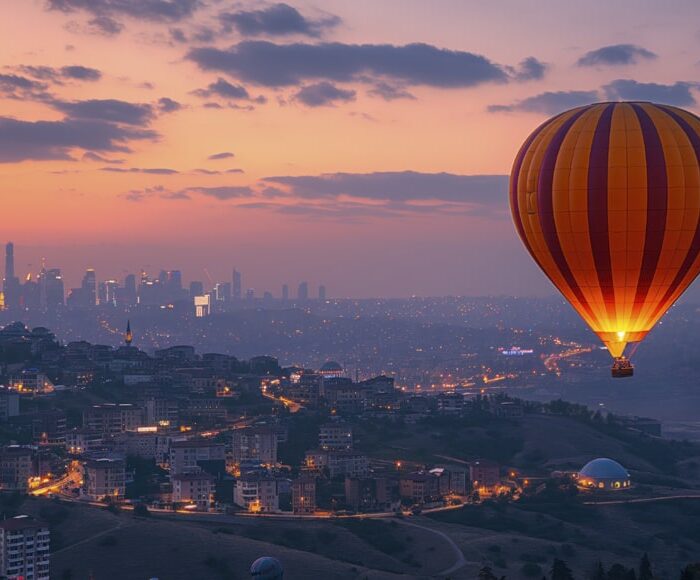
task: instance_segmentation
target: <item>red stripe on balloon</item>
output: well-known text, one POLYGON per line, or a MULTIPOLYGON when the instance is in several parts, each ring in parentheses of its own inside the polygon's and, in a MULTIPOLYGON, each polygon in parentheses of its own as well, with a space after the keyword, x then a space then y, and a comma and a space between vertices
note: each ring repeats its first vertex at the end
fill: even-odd
POLYGON ((576 112, 559 127, 546 149, 539 176, 537 196, 538 202, 538 215, 545 241, 555 263, 564 279, 576 298, 594 322, 598 320, 577 282, 566 259, 557 233, 553 207, 553 187, 554 171, 559 151, 566 135, 573 125, 588 109, 586 108, 576 112))
MULTIPOLYGON (((652 319, 659 315, 663 307, 668 301, 689 272, 700 253, 700 219, 694 233, 691 245, 678 271, 662 299, 653 312, 652 319)), ((667 107, 661 107, 681 128, 688 138, 694 150, 698 165, 700 165, 700 137, 690 124, 680 115, 673 110, 667 107)))
POLYGON ((537 262, 537 260, 527 239, 522 222, 520 218, 518 194, 518 184, 520 173, 524 159, 531 145, 540 133, 548 126, 557 120, 561 114, 543 123, 532 132, 521 148, 517 156, 511 173, 510 192, 510 201, 515 225, 520 236, 526 246, 537 262))
POLYGON ((609 144, 613 112, 615 105, 609 103, 603 111, 595 128, 588 165, 588 225, 590 241, 599 284, 607 313, 610 318, 615 311, 615 297, 611 258, 610 241, 608 227, 608 184, 609 144))
POLYGON ((657 269, 664 238, 667 212, 667 202, 668 190, 666 166, 662 144, 654 122, 642 106, 636 103, 631 103, 641 127, 645 149, 647 178, 647 216, 644 249, 642 263, 633 305, 633 316, 639 315, 648 294, 657 269))

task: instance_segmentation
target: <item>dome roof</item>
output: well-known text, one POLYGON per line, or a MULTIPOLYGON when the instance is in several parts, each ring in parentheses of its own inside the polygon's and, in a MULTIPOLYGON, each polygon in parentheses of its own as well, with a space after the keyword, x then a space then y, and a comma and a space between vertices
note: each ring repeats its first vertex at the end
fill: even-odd
POLYGON ((587 463, 580 471, 580 475, 595 479, 607 479, 624 480, 629 478, 629 474, 623 466, 617 462, 608 458, 597 458, 587 463))
POLYGON ((334 361, 327 361, 327 362, 323 364, 320 370, 324 372, 342 371, 343 369, 341 365, 338 362, 334 361))
POLYGON ((265 556, 263 556, 254 561, 250 569, 251 576, 262 580, 274 580, 281 579, 283 574, 283 568, 280 562, 276 558, 265 556))

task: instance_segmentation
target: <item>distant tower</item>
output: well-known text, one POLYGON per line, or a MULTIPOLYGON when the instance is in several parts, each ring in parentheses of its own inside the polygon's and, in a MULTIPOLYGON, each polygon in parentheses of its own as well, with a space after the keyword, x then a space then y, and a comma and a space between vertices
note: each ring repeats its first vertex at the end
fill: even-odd
POLYGON ((287 301, 289 298, 289 287, 287 284, 283 284, 282 289, 282 300, 287 301))
POLYGON ((6 244, 5 274, 5 280, 10 279, 15 277, 14 260, 14 245, 11 241, 6 244))
POLYGON ((124 339, 126 346, 131 346, 131 344, 133 340, 133 335, 130 326, 130 320, 128 320, 127 323, 126 331, 124 337, 124 339))
POLYGON ((232 277, 232 289, 233 299, 238 300, 242 299, 242 276, 240 271, 234 269, 232 277))
POLYGON ((4 293, 5 307, 12 309, 20 308, 20 281, 15 275, 14 252, 14 246, 12 242, 6 243, 5 270, 5 276, 3 282, 3 288, 4 293))
POLYGON ((318 298, 321 300, 326 300, 326 289, 325 285, 320 285, 318 289, 318 298))
POLYGON ((95 270, 90 268, 85 271, 81 286, 83 293, 84 306, 87 306, 91 308, 95 306, 97 302, 96 281, 96 277, 95 270))
POLYGON ((298 289, 297 296, 298 300, 307 300, 308 298, 308 283, 304 281, 299 284, 298 289))

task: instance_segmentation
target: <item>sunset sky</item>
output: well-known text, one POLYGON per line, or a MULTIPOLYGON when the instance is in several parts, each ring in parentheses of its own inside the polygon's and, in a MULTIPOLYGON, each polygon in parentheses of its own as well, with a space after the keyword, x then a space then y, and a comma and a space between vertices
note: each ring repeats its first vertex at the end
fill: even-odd
POLYGON ((0 101, 0 182, 1 186, 0 241, 15 241, 19 275, 46 265, 63 268, 71 287, 86 267, 95 267, 99 278, 122 277, 126 271, 182 269, 185 280, 205 279, 205 266, 216 280, 229 280, 233 265, 244 272, 244 286, 278 293, 282 283, 326 283, 331 296, 542 294, 554 292, 516 239, 507 204, 507 177, 515 153, 528 134, 547 117, 573 106, 601 100, 652 100, 699 112, 700 40, 697 1, 655 2, 498 1, 324 0, 286 4, 219 0, 0 0, 0 101))

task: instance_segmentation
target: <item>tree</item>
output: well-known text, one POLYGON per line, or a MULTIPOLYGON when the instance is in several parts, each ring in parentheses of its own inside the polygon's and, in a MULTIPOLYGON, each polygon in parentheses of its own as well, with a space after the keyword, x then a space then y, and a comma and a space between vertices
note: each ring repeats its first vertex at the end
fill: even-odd
POLYGON ((651 564, 649 559, 647 553, 644 553, 641 559, 639 567, 639 580, 653 580, 653 574, 651 564))
POLYGON ((682 571, 680 576, 680 580, 700 580, 700 562, 693 564, 688 564, 682 571))
POLYGON ((573 580, 573 574, 568 566, 565 561, 555 558, 553 561, 551 572, 551 580, 573 580))
POLYGON ((134 506, 134 508, 133 512, 135 516, 142 517, 146 517, 150 516, 150 513, 146 505, 142 503, 139 503, 134 506))
POLYGON ((591 576, 591 580, 607 580, 607 576, 605 570, 601 561, 598 561, 596 567, 591 576))
POLYGON ((610 568, 608 572, 608 580, 628 580, 628 569, 620 563, 614 563, 610 568))

